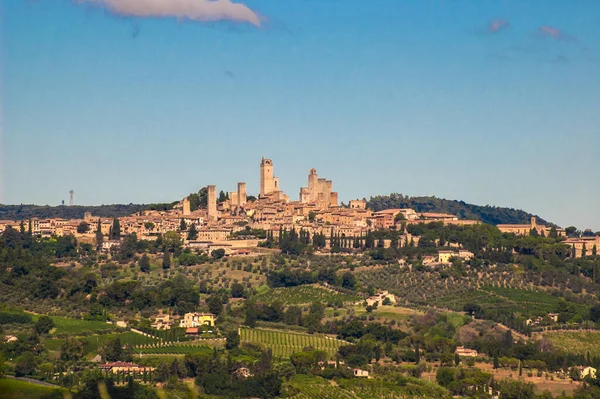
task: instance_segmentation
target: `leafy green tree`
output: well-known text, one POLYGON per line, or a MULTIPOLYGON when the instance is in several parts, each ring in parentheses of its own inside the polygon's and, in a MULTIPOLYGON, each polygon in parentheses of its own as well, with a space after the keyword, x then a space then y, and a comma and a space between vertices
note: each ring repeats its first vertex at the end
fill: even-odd
POLYGON ((222 259, 225 255, 225 250, 223 249, 216 249, 211 252, 211 256, 215 259, 222 259))
POLYGON ((105 345, 101 350, 106 361, 110 362, 123 361, 131 361, 133 353, 130 346, 123 346, 119 337, 117 337, 112 340, 108 341, 105 345))
POLYGON ((234 283, 231 287, 231 294, 232 298, 241 298, 245 296, 245 292, 244 287, 242 284, 238 283, 234 283))
POLYGON ((52 319, 48 316, 43 315, 42 317, 41 315, 35 325, 35 329, 38 334, 43 335, 41 334, 46 334, 51 331, 53 327, 54 329, 54 323, 52 319))
POLYGON ((500 390, 502 393, 502 399, 531 399, 535 398, 535 386, 531 383, 527 383, 519 381, 511 380, 504 380, 500 386, 500 390))
POLYGON ((574 226, 570 226, 565 229, 565 232, 568 237, 579 237, 580 235, 580 233, 578 229, 574 226))
POLYGON ((37 365, 37 360, 32 352, 25 352, 17 358, 15 365, 15 373, 17 377, 21 377, 29 375, 34 373, 37 365))
POLYGON ((453 382, 454 382, 456 370, 455 369, 448 367, 440 367, 437 371, 436 376, 436 380, 438 384, 444 387, 448 387, 453 382))
POLYGON ((182 231, 182 232, 187 230, 187 226, 186 222, 184 218, 182 218, 180 222, 180 225, 179 230, 182 231))
POLYGON ((163 235, 162 240, 162 245, 164 246, 164 250, 173 253, 177 253, 181 250, 182 244, 181 236, 175 231, 168 231, 163 235))
POLYGON ((77 233, 81 234, 88 233, 90 229, 90 225, 85 221, 81 221, 77 227, 77 233))
POLYGON ((357 286, 357 282, 355 276, 350 272, 345 272, 342 276, 342 287, 346 289, 353 290, 355 290, 357 286))
POLYGON ((150 261, 148 255, 144 253, 140 259, 139 261, 139 265, 140 271, 146 273, 150 271, 150 261))
POLYGON ((74 361, 79 361, 83 356, 84 346, 83 342, 75 338, 67 338, 64 344, 61 346, 60 359, 67 362, 74 361))
POLYGON ((214 314, 217 315, 221 314, 223 310, 223 305, 221 297, 219 294, 213 294, 207 298, 206 302, 209 308, 209 311, 214 314))

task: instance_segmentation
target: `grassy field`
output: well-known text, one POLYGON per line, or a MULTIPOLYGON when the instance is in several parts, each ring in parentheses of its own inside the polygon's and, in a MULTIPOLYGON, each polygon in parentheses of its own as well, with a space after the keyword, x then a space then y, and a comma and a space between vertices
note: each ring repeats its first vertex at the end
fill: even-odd
POLYGON ((369 313, 366 312, 365 307, 357 305, 353 308, 356 315, 373 315, 376 320, 383 321, 389 321, 394 320, 397 322, 402 322, 407 320, 411 317, 422 313, 416 310, 408 308, 391 306, 383 305, 376 307, 378 308, 369 313))
POLYGON ((37 399, 54 391, 64 392, 65 390, 61 388, 56 388, 33 384, 28 382, 10 379, 0 379, 0 398, 5 399, 37 399))
POLYGON ((153 348, 142 348, 134 351, 136 354, 151 355, 181 355, 199 353, 212 353, 213 350, 211 346, 205 345, 180 344, 178 345, 173 345, 161 347, 153 348))
MULTIPOLYGON (((159 342, 158 340, 132 332, 126 332, 122 333, 113 333, 98 335, 93 335, 81 337, 73 336, 84 341, 85 339, 84 354, 94 352, 99 348, 103 346, 108 342, 118 337, 121 341, 122 345, 130 345, 134 346, 154 344, 159 342)), ((44 346, 49 350, 60 351, 61 347, 65 343, 66 339, 56 338, 44 339, 44 346)))
POLYGON ((426 398, 440 398, 449 397, 442 388, 420 381, 415 382, 411 381, 405 386, 400 386, 394 383, 385 382, 380 380, 354 379, 340 380, 336 382, 327 380, 322 378, 303 375, 297 375, 288 383, 296 393, 290 398, 301 399, 377 399, 383 398, 390 399, 407 399, 415 397, 426 398))
POLYGON ((259 343, 271 348, 274 356, 281 357, 288 357, 293 353, 302 351, 306 347, 311 346, 316 349, 325 351, 331 356, 337 351, 338 347, 345 343, 342 341, 328 338, 323 335, 316 335, 298 333, 285 331, 259 329, 241 328, 241 338, 242 342, 259 343))
POLYGON ((276 301, 280 301, 285 305, 292 305, 309 304, 316 301, 320 301, 324 303, 340 301, 344 303, 351 302, 355 302, 361 299, 359 296, 340 293, 317 286, 309 285, 303 285, 301 286, 272 289, 254 296, 256 300, 266 303, 272 303, 276 301))
POLYGON ((515 312, 519 312, 525 315, 541 315, 546 314, 555 310, 556 305, 560 299, 543 291, 537 291, 520 289, 497 287, 485 287, 478 290, 469 290, 465 292, 452 293, 445 296, 427 299, 429 304, 440 307, 449 308, 460 311, 466 303, 475 303, 487 309, 505 309, 515 312))
MULTIPOLYGON (((51 316, 56 328, 51 332, 54 334, 61 334, 78 335, 84 333, 95 333, 107 331, 112 331, 118 329, 115 325, 100 321, 91 321, 79 319, 75 319, 58 316, 51 316)), ((33 322, 36 322, 39 317, 38 315, 32 315, 33 322)))
POLYGON ((295 399, 355 399, 358 397, 353 394, 334 385, 327 380, 319 377, 314 377, 303 375, 296 375, 289 383, 289 385, 299 392, 291 397, 295 399))
POLYGON ((572 332, 574 331, 562 332, 557 331, 555 332, 547 332, 542 335, 550 340, 555 348, 570 353, 587 355, 588 351, 591 356, 600 356, 600 331, 582 331, 572 332))
POLYGON ((99 348, 103 346, 108 342, 118 337, 120 340, 122 345, 131 345, 134 347, 141 345, 146 345, 155 344, 159 342, 158 340, 132 332, 126 332, 118 334, 108 334, 88 336, 84 338, 87 342, 84 349, 84 354, 95 352, 99 348))

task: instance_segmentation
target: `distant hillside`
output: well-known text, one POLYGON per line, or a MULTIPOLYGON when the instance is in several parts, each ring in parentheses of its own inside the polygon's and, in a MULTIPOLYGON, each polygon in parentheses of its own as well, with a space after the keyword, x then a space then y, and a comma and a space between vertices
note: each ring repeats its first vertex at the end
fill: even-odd
POLYGON ((78 206, 51 206, 29 205, 6 205, 0 204, 0 220, 21 220, 33 218, 57 218, 74 219, 83 218, 85 212, 91 212, 93 216, 106 217, 120 217, 129 215, 135 212, 138 212, 149 207, 149 205, 132 204, 122 205, 78 206))
POLYGON ((385 196, 379 196, 371 197, 367 202, 367 206, 374 211, 396 208, 411 208, 418 212, 432 212, 447 213, 456 215, 461 219, 473 219, 494 225, 498 224, 529 223, 531 216, 537 216, 538 222, 548 223, 538 216, 517 209, 489 206, 490 205, 482 206, 465 203, 464 201, 448 200, 435 197, 410 197, 395 193, 385 196))

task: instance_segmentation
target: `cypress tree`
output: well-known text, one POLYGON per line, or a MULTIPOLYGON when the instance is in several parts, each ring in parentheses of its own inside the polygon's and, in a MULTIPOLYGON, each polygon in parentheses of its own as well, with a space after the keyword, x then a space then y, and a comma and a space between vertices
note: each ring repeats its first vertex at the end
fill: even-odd
POLYGON ((195 224, 191 224, 191 225, 188 231, 187 239, 191 241, 196 240, 198 237, 198 232, 195 226, 195 224))
POLYGON ((165 270, 170 268, 171 266, 171 259, 168 251, 164 251, 163 256, 163 261, 162 268, 165 269, 165 270))
POLYGON ((121 232, 120 223, 118 218, 114 218, 113 221, 113 225, 110 234, 110 239, 115 240, 119 239, 121 236, 121 232))

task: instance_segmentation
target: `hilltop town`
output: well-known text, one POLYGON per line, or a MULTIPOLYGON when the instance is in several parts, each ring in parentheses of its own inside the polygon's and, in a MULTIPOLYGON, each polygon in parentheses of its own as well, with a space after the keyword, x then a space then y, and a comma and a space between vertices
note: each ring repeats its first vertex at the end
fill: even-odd
MULTIPOLYGON (((0 220, 0 233, 10 226, 43 237, 71 235, 85 242, 96 243, 106 252, 120 245, 121 237, 135 233, 138 239, 153 240, 168 232, 177 232, 187 247, 209 251, 223 249, 226 255, 246 253, 268 236, 277 240, 282 231, 304 231, 311 239, 317 234, 325 237, 325 248, 330 248, 331 237, 339 237, 345 242, 364 238, 369 231, 392 229, 401 233, 397 245, 401 247, 411 242, 418 244, 419 236, 414 236, 405 230, 407 226, 423 223, 439 222, 444 225, 467 226, 482 223, 477 220, 459 219, 456 215, 430 212, 417 212, 412 209, 387 209, 379 211, 369 210, 365 199, 350 200, 347 205, 340 205, 337 192, 333 191, 333 181, 320 177, 314 168, 309 170, 307 186, 300 188, 297 200, 291 200, 290 196, 281 190, 279 178, 274 175, 274 161, 263 157, 259 167, 259 196, 249 199, 246 182, 239 182, 235 191, 221 191, 219 196, 215 185, 205 186, 206 204, 197 204, 192 210, 192 201, 187 197, 178 202, 172 209, 163 211, 147 209, 131 215, 118 218, 119 234, 116 238, 111 232, 115 224, 115 219, 97 217, 87 211, 82 219, 64 219, 60 218, 44 219, 34 218, 24 221, 0 220)), ((565 229, 538 224, 534 216, 528 224, 502 224, 496 225, 501 232, 527 236, 533 231, 540 236, 566 237, 565 229)), ((595 246, 600 246, 600 236, 567 237, 563 243, 572 247, 572 257, 580 257, 595 246)), ((383 240, 385 248, 391 246, 391 239, 383 240)), ((447 253, 442 253, 440 259, 448 258, 447 253)), ((455 252, 464 258, 463 252, 455 252)))

